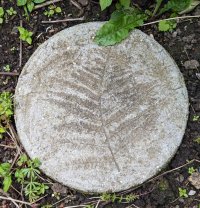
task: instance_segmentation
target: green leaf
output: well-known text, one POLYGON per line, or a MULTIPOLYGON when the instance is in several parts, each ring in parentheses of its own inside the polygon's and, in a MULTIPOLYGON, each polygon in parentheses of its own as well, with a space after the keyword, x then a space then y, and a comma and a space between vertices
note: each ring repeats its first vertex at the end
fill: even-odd
POLYGON ((168 4, 165 4, 163 8, 160 10, 159 15, 165 12, 169 11, 176 12, 176 13, 180 12, 184 10, 190 6, 192 2, 192 0, 171 0, 166 3, 168 4))
POLYGON ((6 132, 4 128, 1 126, 0 127, 0 134, 5 133, 6 132))
POLYGON ((34 3, 32 2, 31 2, 27 4, 28 11, 31 13, 33 11, 34 7, 34 3))
POLYGON ((27 1, 28 0, 17 0, 17 6, 22 6, 26 5, 27 1))
POLYGON ((19 34, 23 34, 25 31, 26 30, 22 27, 17 27, 19 32, 21 33, 19 34))
POLYGON ((161 20, 159 23, 159 31, 165 32, 168 31, 172 31, 175 27, 176 29, 176 26, 177 24, 175 20, 161 20))
POLYGON ((0 17, 0 24, 4 23, 3 22, 3 18, 0 17))
POLYGON ((18 166, 22 166, 24 164, 28 161, 28 158, 26 154, 22 154, 18 160, 17 163, 18 166))
POLYGON ((12 179, 10 175, 9 175, 5 177, 3 181, 3 188, 4 192, 7 192, 9 189, 12 183, 12 179))
POLYGON ((160 9, 161 3, 164 1, 162 0, 156 0, 156 5, 152 15, 152 17, 155 16, 155 15, 158 11, 159 7, 160 9))
POLYGON ((62 11, 60 7, 56 7, 55 10, 56 13, 61 13, 62 11))
POLYGON ((4 11, 3 7, 0 7, 0 17, 3 17, 4 13, 4 11))
POLYGON ((102 11, 108 7, 112 4, 112 0, 100 0, 100 6, 102 11))
POLYGON ((196 8, 196 5, 197 7, 200 3, 200 1, 193 0, 189 6, 185 9, 183 11, 179 12, 179 14, 183 14, 191 12, 192 10, 196 8))
POLYGON ((51 10, 48 11, 48 17, 49 17, 53 16, 54 12, 55 11, 51 9, 51 10))
POLYGON ((120 4, 125 8, 129 8, 130 6, 130 0, 119 0, 120 4))
POLYGON ((127 10, 117 11, 112 14, 111 19, 100 28, 97 32, 94 40, 97 44, 106 46, 111 45, 113 45, 120 42, 128 36, 130 31, 135 28, 142 25, 146 19, 147 17, 145 14, 136 9, 131 9, 127 10))
POLYGON ((11 167, 10 163, 4 163, 0 164, 0 176, 4 177, 9 174, 9 173, 11 167))
POLYGON ((47 0, 34 0, 34 3, 39 4, 45 2, 47 0))
POLYGON ((33 43, 32 42, 32 38, 30 37, 34 34, 31 32, 30 32, 24 28, 22 27, 18 27, 19 33, 20 33, 20 37, 19 38, 24 41, 25 41, 29 44, 33 43))
POLYGON ((27 43, 31 45, 32 43, 32 38, 29 37, 26 39, 27 43))

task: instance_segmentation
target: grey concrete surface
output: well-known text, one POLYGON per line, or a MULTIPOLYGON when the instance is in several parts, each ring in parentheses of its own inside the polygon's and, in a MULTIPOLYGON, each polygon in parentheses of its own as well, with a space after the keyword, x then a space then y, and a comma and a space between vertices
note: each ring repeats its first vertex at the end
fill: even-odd
POLYGON ((61 31, 42 44, 31 57, 25 66, 19 78, 15 95, 15 119, 20 140, 31 158, 38 157, 42 163, 41 169, 50 177, 68 186, 82 191, 91 192, 121 191, 142 183, 159 172, 173 156, 181 142, 186 126, 188 114, 188 102, 187 91, 181 74, 176 64, 167 52, 154 40, 139 30, 134 30, 128 39, 115 46, 109 47, 101 47, 92 42, 95 33, 102 23, 97 22, 78 25, 61 31))

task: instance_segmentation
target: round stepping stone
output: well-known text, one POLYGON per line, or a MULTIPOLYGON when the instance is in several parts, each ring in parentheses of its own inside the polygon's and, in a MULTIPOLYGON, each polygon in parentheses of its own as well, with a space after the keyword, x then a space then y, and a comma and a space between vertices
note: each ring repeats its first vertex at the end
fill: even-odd
POLYGON ((42 44, 35 52, 25 66, 20 76, 16 90, 15 99, 15 114, 16 124, 20 140, 31 158, 37 157, 42 162, 41 169, 50 177, 68 186, 82 191, 93 192, 121 191, 142 183, 159 172, 173 156, 182 140, 186 125, 188 113, 188 100, 186 88, 181 74, 176 64, 166 51, 154 40, 139 30, 134 30, 128 39, 117 45, 109 47, 100 47, 92 41, 95 33, 102 23, 93 22, 79 25, 61 31, 42 44))

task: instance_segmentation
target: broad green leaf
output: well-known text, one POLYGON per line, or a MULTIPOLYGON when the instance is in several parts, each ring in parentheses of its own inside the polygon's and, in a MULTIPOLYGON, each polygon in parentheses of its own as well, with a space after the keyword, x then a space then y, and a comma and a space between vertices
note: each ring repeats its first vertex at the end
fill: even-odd
POLYGON ((3 22, 3 18, 0 17, 0 24, 4 23, 3 22))
POLYGON ((32 2, 31 2, 27 4, 28 11, 31 13, 33 11, 34 7, 34 3, 32 2))
POLYGON ((128 8, 130 7, 130 0, 119 0, 120 3, 123 7, 128 8))
POLYGON ((102 11, 108 7, 112 4, 112 0, 100 0, 100 6, 102 11))
POLYGON ((9 175, 5 177, 3 181, 3 188, 4 192, 7 192, 9 189, 12 183, 12 179, 10 175, 9 175))
POLYGON ((114 12, 111 16, 111 19, 100 28, 97 32, 94 40, 97 44, 107 46, 109 45, 113 45, 120 42, 127 37, 130 31, 136 27, 140 26, 143 24, 147 17, 143 12, 142 14, 139 10, 133 9, 135 10, 130 9, 132 10, 126 10, 118 11, 114 12))
POLYGON ((22 6, 26 5, 27 1, 28 0, 17 0, 17 6, 22 6))

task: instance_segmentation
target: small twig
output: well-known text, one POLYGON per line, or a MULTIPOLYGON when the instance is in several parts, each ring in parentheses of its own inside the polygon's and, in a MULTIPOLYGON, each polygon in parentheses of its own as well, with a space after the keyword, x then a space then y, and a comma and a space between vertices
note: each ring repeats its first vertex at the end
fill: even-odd
POLYGON ((11 198, 12 197, 8 197, 0 196, 0 199, 6 200, 10 201, 14 203, 16 207, 20 208, 19 205, 16 204, 18 203, 31 206, 31 203, 30 203, 23 201, 11 198))
POLYGON ((194 113, 195 115, 196 113, 196 112, 192 104, 190 104, 191 107, 194 113))
POLYGON ((96 204, 95 208, 98 208, 99 204, 100 204, 101 200, 98 200, 97 204, 96 204))
POLYGON ((129 206, 125 208, 130 208, 134 207, 137 208, 141 208, 135 205, 136 204, 132 204, 129 206))
POLYGON ((16 133, 14 128, 10 122, 7 122, 8 130, 9 128, 10 134, 7 130, 7 134, 10 136, 14 143, 17 149, 17 152, 13 161, 11 167, 13 167, 17 159, 22 152, 22 151, 19 144, 18 145, 19 139, 17 133, 16 133))
POLYGON ((0 72, 0 75, 11 76, 19 76, 19 73, 17 72, 0 72))
POLYGON ((63 207, 66 208, 75 208, 86 207, 84 206, 88 205, 88 203, 96 203, 96 201, 91 201, 93 202, 89 202, 86 204, 78 205, 63 207))
MULTIPOLYGON (((0 188, 0 193, 1 193, 8 198, 10 198, 9 194, 5 192, 1 189, 0 188)), ((18 205, 11 197, 10 201, 18 208, 20 207, 18 205)), ((1 197, 1 196, 0 195, 0 197, 1 197)), ((2 195, 2 197, 3 197, 3 196, 2 195)))
POLYGON ((161 178, 160 177, 172 172, 173 172, 182 168, 194 162, 196 162, 200 163, 200 161, 196 159, 194 159, 178 167, 165 172, 147 181, 148 182, 150 182, 156 180, 157 178, 161 178))
POLYGON ((11 184, 11 188, 20 195, 22 196, 20 192, 21 191, 19 191, 12 185, 11 184))
POLYGON ((84 15, 83 17, 77 18, 69 18, 61 20, 46 21, 44 21, 40 22, 43 23, 49 23, 47 24, 52 23, 57 23, 66 22, 77 21, 81 21, 85 20, 85 19, 84 15))
POLYGON ((163 176, 168 174, 169 173, 173 172, 182 168, 194 162, 196 162, 200 163, 200 160, 194 159, 178 167, 162 173, 163 174, 158 175, 155 177, 149 180, 144 183, 133 188, 126 190, 128 191, 121 192, 124 194, 131 192, 132 192, 132 191, 137 189, 145 184, 146 184, 155 180, 163 176))
POLYGON ((15 130, 13 126, 10 122, 7 123, 8 127, 8 128, 12 136, 11 138, 14 139, 15 143, 16 141, 16 146, 17 144, 19 149, 20 149, 20 152, 23 152, 21 151, 20 146, 18 143, 20 142, 20 141, 16 131, 15 130))
POLYGON ((83 8, 81 6, 78 2, 74 0, 70 0, 70 1, 74 6, 80 10, 79 15, 78 13, 78 17, 82 16, 84 12, 83 8))
POLYGON ((68 197, 69 196, 65 197, 58 201, 53 204, 52 203, 52 207, 53 207, 57 204, 68 198, 68 197))
POLYGON ((34 203, 38 202, 44 198, 48 196, 48 194, 46 194, 46 195, 41 197, 32 203, 30 204, 36 204, 34 203))
POLYGON ((63 0, 51 0, 49 1, 48 1, 42 4, 36 5, 34 8, 34 10, 36 10, 49 5, 54 4, 63 0))
MULTIPOLYGON (((19 61, 19 67, 23 66, 22 65, 22 48, 23 50, 22 45, 22 41, 20 38, 20 48, 19 61)), ((21 19, 20 21, 20 27, 22 27, 23 26, 22 21, 21 19)))
MULTIPOLYGON (((25 200, 23 195, 24 185, 23 183, 21 186, 21 197, 23 201, 25 200)), ((25 205, 25 208, 27 208, 27 205, 25 205)))
POLYGON ((36 173, 38 177, 42 180, 49 183, 45 183, 47 184, 52 184, 50 185, 54 184, 48 179, 45 179, 41 176, 39 176, 41 175, 36 173))
POLYGON ((18 150, 16 155, 15 156, 15 157, 12 163, 11 168, 13 167, 18 158, 20 154, 19 150, 18 150))
POLYGON ((158 23, 162 21, 167 21, 174 20, 183 19, 196 18, 200 18, 200 15, 197 15, 193 16, 183 16, 170 18, 164 19, 162 19, 155 21, 143 24, 142 26, 145 26, 154 24, 158 23))
POLYGON ((1 144, 0 143, 0 147, 4 147, 14 149, 16 149, 16 146, 12 146, 1 144))

